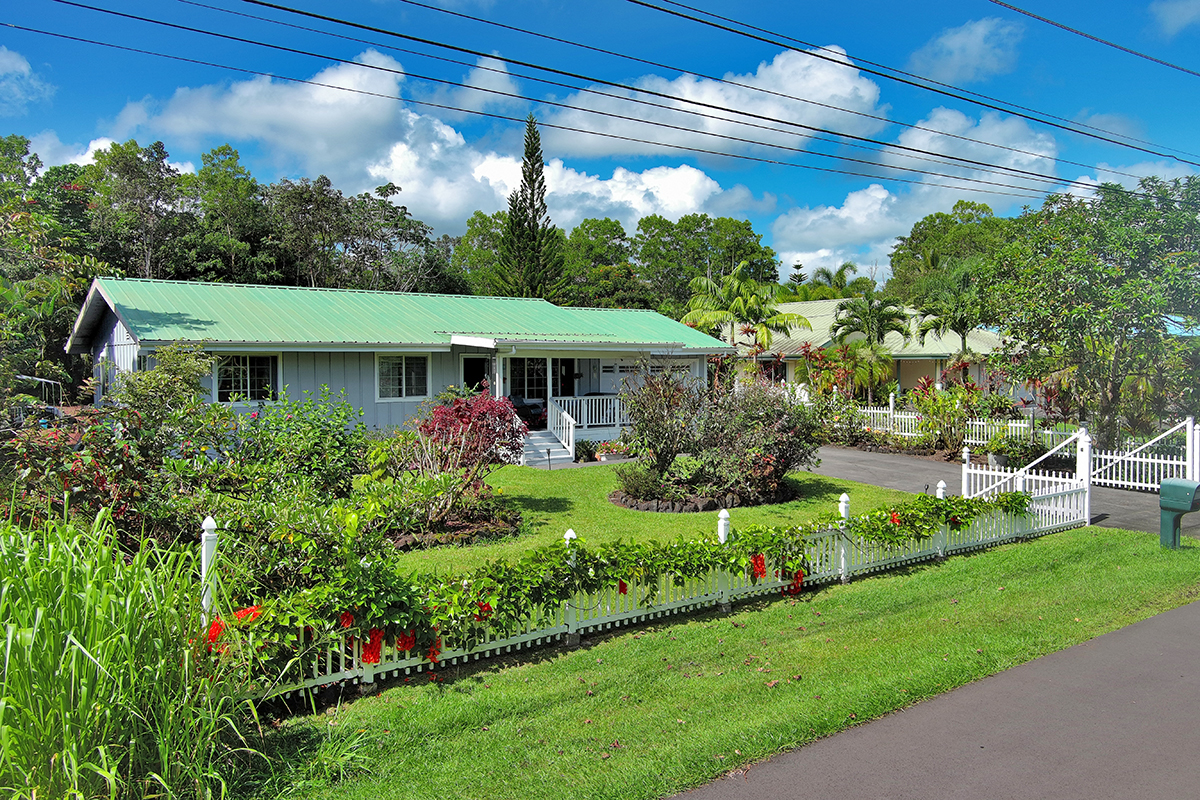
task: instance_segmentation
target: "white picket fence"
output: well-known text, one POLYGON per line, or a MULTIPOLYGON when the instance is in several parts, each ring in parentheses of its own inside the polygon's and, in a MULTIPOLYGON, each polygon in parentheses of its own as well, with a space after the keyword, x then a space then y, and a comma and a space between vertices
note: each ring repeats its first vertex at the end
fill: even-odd
MULTIPOLYGON (((790 583, 790 577, 777 572, 781 566, 767 562, 767 577, 754 584, 746 574, 719 570, 677 586, 670 577, 662 577, 655 586, 631 585, 623 595, 614 586, 594 593, 582 593, 558 606, 529 617, 517 629, 489 630, 484 640, 469 649, 454 649, 441 652, 438 665, 456 665, 556 643, 567 637, 625 626, 756 597, 777 594, 790 583)), ((945 526, 929 539, 893 546, 872 543, 845 530, 845 524, 816 534, 806 542, 806 559, 810 569, 803 582, 810 585, 841 581, 902 566, 1086 524, 1086 514, 1068 500, 1071 492, 1053 492, 1034 497, 1028 517, 995 514, 975 520, 956 532, 945 526)), ((398 651, 395 642, 383 642, 378 663, 364 663, 361 639, 346 635, 333 641, 302 647, 281 678, 259 689, 259 696, 283 696, 343 681, 370 684, 380 677, 399 677, 435 669, 422 652, 398 651)), ((202 538, 202 579, 205 583, 204 610, 211 608, 209 581, 217 551, 216 522, 207 517, 202 538)), ((717 538, 724 543, 729 527, 728 511, 722 511, 717 538)), ((843 493, 838 509, 844 521, 849 519, 849 497, 843 493)), ((945 496, 945 482, 939 482, 938 495, 945 496)), ((299 637, 303 643, 307 632, 300 630, 299 637)), ((568 545, 575 534, 568 532, 568 545)))
MULTIPOLYGON (((895 393, 889 395, 889 406, 862 406, 859 410, 866 416, 866 428, 873 431, 881 431, 904 437, 913 438, 923 435, 920 426, 922 417, 919 413, 908 411, 897 411, 895 407, 895 393)), ((1030 419, 1008 420, 999 420, 983 418, 973 418, 966 421, 965 444, 978 446, 986 444, 998 435, 1029 438, 1034 424, 1030 419)), ((1074 432, 1043 428, 1036 430, 1036 434, 1046 448, 1052 448, 1071 437, 1074 432)))

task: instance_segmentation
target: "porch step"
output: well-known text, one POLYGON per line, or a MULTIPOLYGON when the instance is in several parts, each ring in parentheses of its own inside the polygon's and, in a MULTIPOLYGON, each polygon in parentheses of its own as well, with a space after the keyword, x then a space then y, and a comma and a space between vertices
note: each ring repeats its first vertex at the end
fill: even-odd
POLYGON ((522 463, 529 466, 540 468, 552 468, 559 465, 571 463, 573 459, 567 449, 563 447, 556 437, 548 431, 531 431, 525 437, 522 458, 522 463), (547 451, 549 451, 549 465, 547 461, 547 451))

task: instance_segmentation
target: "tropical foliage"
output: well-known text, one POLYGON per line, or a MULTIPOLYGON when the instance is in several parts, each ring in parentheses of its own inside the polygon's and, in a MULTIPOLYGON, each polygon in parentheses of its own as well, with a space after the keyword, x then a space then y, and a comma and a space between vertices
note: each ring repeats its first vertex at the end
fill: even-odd
POLYGON ((721 278, 719 283, 703 276, 693 279, 690 285, 693 294, 688 303, 688 313, 681 319, 685 323, 701 329, 726 334, 731 345, 739 344, 739 336, 750 336, 750 344, 760 352, 769 349, 773 334, 787 335, 792 329, 811 329, 808 321, 801 315, 777 310, 778 286, 762 283, 751 276, 748 262, 742 262, 733 272, 721 278))

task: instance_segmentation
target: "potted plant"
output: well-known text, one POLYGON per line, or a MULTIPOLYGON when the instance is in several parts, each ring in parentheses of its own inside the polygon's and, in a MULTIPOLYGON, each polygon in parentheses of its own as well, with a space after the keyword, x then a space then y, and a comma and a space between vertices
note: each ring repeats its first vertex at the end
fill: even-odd
POLYGON ((996 467, 1008 467, 1010 458, 1009 438, 1001 434, 998 434, 990 439, 986 446, 988 465, 996 467))

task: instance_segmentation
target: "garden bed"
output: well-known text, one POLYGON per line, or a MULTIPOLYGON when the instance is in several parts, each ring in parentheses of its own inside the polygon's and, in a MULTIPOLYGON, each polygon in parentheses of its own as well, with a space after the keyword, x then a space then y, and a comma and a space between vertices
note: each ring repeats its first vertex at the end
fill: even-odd
POLYGON ((788 483, 783 482, 775 493, 755 501, 747 501, 733 493, 717 497, 690 496, 682 500, 657 499, 645 500, 630 496, 620 489, 609 494, 609 500, 616 505, 632 510, 665 513, 699 513, 739 507, 748 507, 784 503, 795 499, 795 492, 788 483))

